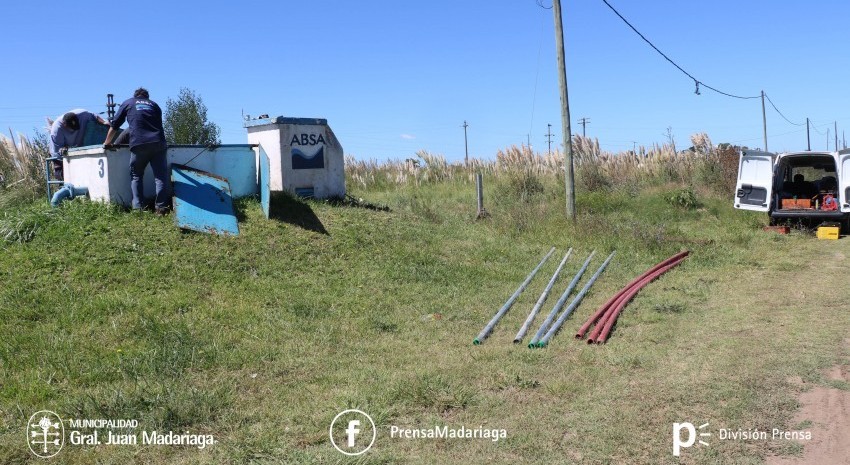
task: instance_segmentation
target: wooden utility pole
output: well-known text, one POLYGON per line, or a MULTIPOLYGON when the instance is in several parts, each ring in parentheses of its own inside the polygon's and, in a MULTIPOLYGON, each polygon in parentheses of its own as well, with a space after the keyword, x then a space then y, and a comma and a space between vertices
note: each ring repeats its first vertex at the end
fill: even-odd
POLYGON ((761 96, 763 115, 763 124, 764 146, 764 151, 766 152, 768 151, 767 130, 766 118, 765 103, 765 94, 763 90, 761 92, 761 96))
POLYGON ((465 119, 463 126, 464 130, 465 148, 465 166, 467 167, 469 166, 468 157, 468 146, 467 133, 467 129, 468 125, 466 120, 465 119))
POLYGON ((582 136, 583 138, 586 137, 586 124, 590 123, 589 119, 584 117, 580 119, 579 122, 582 126, 582 136))
POLYGON ((478 206, 477 211, 477 219, 481 219, 485 218, 489 216, 489 214, 484 207, 483 192, 483 180, 482 173, 478 172, 476 175, 476 181, 477 203, 478 206))
POLYGON ((568 218, 572 220, 576 219, 575 201, 574 172, 572 150, 569 105, 568 101, 567 80, 565 65, 565 52, 562 17, 560 0, 553 0, 553 12, 555 25, 558 71, 560 93, 562 120, 562 129, 565 152, 565 178, 566 212, 568 218))
POLYGON ((807 118, 806 124, 807 128, 807 151, 811 151, 810 134, 810 129, 809 131, 810 125, 810 121, 808 117, 807 118))

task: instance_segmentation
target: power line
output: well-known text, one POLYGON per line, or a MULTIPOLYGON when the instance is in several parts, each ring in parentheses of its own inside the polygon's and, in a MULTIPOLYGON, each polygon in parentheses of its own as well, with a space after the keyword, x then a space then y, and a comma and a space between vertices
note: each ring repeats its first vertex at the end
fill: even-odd
MULTIPOLYGON (((537 60, 537 68, 535 78, 534 90, 532 104, 531 121, 529 129, 529 133, 533 130, 533 126, 534 116, 536 104, 536 95, 537 91, 539 74, 540 70, 540 62, 542 50, 543 40, 543 35, 545 22, 541 20, 540 43, 539 41, 537 60)), ((540 4, 540 0, 538 0, 538 4, 541 8, 545 8, 540 4)))
MULTIPOLYGON (((781 133, 769 134, 769 137, 776 137, 785 135, 801 133, 804 132, 804 129, 798 129, 790 131, 781 133)), ((754 138, 742 139, 738 139, 730 141, 731 143, 746 142, 760 140, 762 140, 762 137, 756 137, 754 138)))
POLYGON ((42 108, 46 109, 61 108, 82 108, 93 107, 103 105, 102 103, 92 105, 41 105, 19 106, 4 106, 0 107, 0 110, 9 110, 32 109, 37 109, 42 108))
POLYGON ((762 95, 754 96, 742 96, 736 95, 719 90, 702 82, 685 70, 665 54, 641 33, 606 0, 602 0, 617 16, 658 53, 679 70, 694 81, 696 88, 695 93, 699 95, 700 93, 700 86, 708 89, 725 96, 741 99, 753 99, 760 98, 762 95))
POLYGON ((765 92, 765 96, 770 104, 779 115, 789 123, 796 126, 803 126, 807 124, 805 123, 795 123, 789 120, 776 106, 772 101, 769 96, 765 92))
MULTIPOLYGON (((815 124, 811 124, 810 127, 814 129, 818 134, 822 135, 826 135, 827 134, 818 130, 816 125, 815 124)), ((828 124, 827 122, 826 124, 828 124)), ((824 125, 823 123, 822 125, 824 125)))

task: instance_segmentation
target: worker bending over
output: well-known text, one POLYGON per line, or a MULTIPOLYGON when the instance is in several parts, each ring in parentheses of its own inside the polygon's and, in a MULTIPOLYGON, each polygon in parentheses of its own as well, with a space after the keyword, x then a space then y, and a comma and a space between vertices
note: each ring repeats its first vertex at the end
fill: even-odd
POLYGON ((51 157, 59 159, 53 161, 53 172, 56 180, 64 180, 63 165, 61 158, 67 154, 68 148, 78 147, 83 145, 87 127, 90 124, 100 124, 108 126, 107 122, 98 116, 84 109, 74 109, 57 118, 51 125, 49 147, 51 157))

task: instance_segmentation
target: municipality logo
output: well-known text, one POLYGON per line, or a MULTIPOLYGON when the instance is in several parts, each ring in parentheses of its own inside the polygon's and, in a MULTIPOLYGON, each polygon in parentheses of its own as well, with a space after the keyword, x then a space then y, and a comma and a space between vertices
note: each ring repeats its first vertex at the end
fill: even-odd
POLYGON ((49 458, 58 454, 64 445, 64 426, 61 419, 56 413, 46 410, 42 410, 32 415, 27 424, 27 441, 30 451, 35 455, 41 458, 49 458))

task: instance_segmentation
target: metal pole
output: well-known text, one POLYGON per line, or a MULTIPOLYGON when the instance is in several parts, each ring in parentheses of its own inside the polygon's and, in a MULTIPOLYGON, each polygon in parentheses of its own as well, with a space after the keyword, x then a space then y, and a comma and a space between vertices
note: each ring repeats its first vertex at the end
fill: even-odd
POLYGON ((501 308, 474 340, 473 345, 480 345, 489 335, 498 322, 510 308, 522 292, 527 286, 542 266, 554 252, 556 248, 552 247, 550 251, 546 255, 525 279, 525 280, 501 308))
POLYGON ((107 94, 107 111, 108 121, 111 123, 114 118, 115 114, 115 108, 116 104, 114 102, 114 94, 107 94))
POLYGON ((551 155, 551 149, 552 137, 551 128, 552 124, 547 123, 547 134, 546 134, 548 142, 548 154, 551 155))
POLYGON ((51 188, 50 190, 51 183, 51 179, 50 174, 52 162, 48 159, 49 160, 45 160, 45 173, 46 191, 47 197, 49 202, 51 199, 51 188))
POLYGON ((763 123, 764 145, 764 151, 766 152, 768 151, 767 128, 766 118, 765 103, 765 94, 763 90, 761 92, 761 96, 763 116, 763 123))
POLYGON ((810 125, 810 121, 808 117, 807 118, 807 123, 806 121, 807 131, 807 151, 811 151, 810 134, 810 129, 809 131, 810 125))
POLYGON ((465 166, 468 167, 468 146, 467 133, 467 129, 468 125, 466 120, 465 119, 463 126, 464 130, 465 148, 465 166))
POLYGON ((606 259, 565 310, 556 322, 552 326, 544 337, 537 344, 538 347, 545 347, 551 338, 558 330, 562 325, 566 319, 580 303, 590 288, 605 269, 614 256, 617 251, 613 251, 606 259))
POLYGON ((531 324, 547 298, 564 265, 570 256, 573 249, 569 248, 550 280, 546 287, 533 307, 527 318, 516 335, 513 342, 516 344, 520 343, 526 334, 531 324))
POLYGON ((570 294, 575 288, 581 277, 588 267, 590 262, 595 254, 595 250, 591 252, 591 253, 559 299, 555 304, 547 317, 544 321, 540 328, 530 342, 528 346, 532 348, 536 346, 539 340, 545 333, 551 323, 568 298, 570 294))
POLYGON ((566 213, 568 218, 572 220, 576 219, 575 202, 574 173, 571 137, 570 119, 565 62, 564 40, 561 7, 560 0, 553 0, 553 10, 555 25, 557 56, 559 84, 561 105, 562 129, 565 152, 565 181, 566 213))

